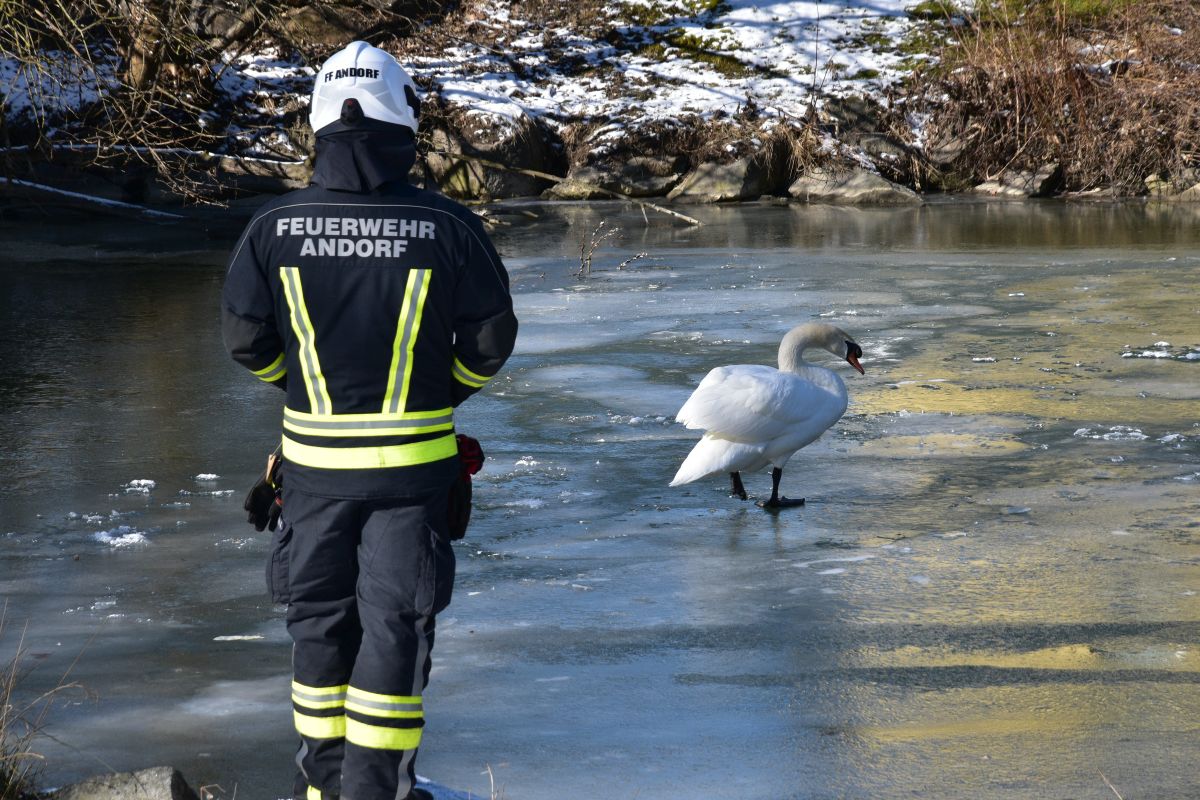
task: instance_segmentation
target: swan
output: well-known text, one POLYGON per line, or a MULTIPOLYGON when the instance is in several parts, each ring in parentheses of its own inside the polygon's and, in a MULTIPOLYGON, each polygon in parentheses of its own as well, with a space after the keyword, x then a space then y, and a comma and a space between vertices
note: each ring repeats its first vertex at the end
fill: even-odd
POLYGON ((769 500, 759 504, 768 510, 803 505, 805 500, 780 497, 778 491, 783 468, 794 453, 815 440, 845 414, 848 393, 842 380, 833 370, 804 361, 804 350, 819 347, 846 361, 861 374, 866 373, 859 361, 863 349, 839 327, 823 322, 808 322, 795 327, 782 338, 778 354, 778 369, 760 365, 735 365, 715 367, 707 374, 675 416, 686 428, 704 430, 704 434, 683 462, 669 486, 681 486, 725 471, 731 474, 731 496, 748 497, 740 476, 742 470, 758 470, 772 464, 772 492, 769 500))

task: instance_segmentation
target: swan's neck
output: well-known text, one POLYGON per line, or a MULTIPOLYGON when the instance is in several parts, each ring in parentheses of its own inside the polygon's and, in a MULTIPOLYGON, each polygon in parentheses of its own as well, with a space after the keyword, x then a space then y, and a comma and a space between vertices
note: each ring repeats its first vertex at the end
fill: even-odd
POLYGON ((779 370, 794 374, 816 385, 824 388, 836 394, 844 392, 844 384, 834 370, 806 361, 803 357, 805 350, 813 347, 828 349, 824 340, 817 340, 802 329, 798 331, 794 331, 785 336, 781 343, 778 356, 779 370))
POLYGON ((822 369, 804 360, 803 352, 814 344, 808 337, 794 337, 789 334, 781 342, 778 354, 778 367, 780 371, 802 374, 814 368, 822 369))

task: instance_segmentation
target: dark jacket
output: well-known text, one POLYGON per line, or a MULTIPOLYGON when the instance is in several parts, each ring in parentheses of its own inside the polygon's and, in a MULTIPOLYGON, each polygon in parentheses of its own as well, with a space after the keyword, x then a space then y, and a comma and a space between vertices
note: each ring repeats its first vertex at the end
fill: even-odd
POLYGON ((283 428, 284 482, 306 493, 339 498, 414 496, 446 486, 459 469, 451 411, 499 371, 513 349, 517 329, 506 271, 478 218, 468 209, 438 194, 414 188, 393 173, 412 164, 388 159, 382 168, 372 161, 371 135, 344 135, 319 150, 314 185, 282 196, 264 206, 247 226, 231 258, 223 292, 222 319, 224 343, 234 359, 263 380, 286 388, 283 428))

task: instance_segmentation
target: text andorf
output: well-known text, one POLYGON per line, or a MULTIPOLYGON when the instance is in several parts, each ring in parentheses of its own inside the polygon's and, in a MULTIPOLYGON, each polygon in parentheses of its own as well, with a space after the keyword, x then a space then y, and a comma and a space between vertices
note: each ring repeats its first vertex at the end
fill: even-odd
POLYGON ((379 78, 380 71, 376 69, 353 67, 355 68, 346 68, 329 71, 324 74, 324 81, 338 80, 346 78, 368 78, 375 79, 379 78))
POLYGON ((408 240, 413 238, 432 239, 437 238, 434 222, 425 220, 336 217, 291 217, 276 219, 276 236, 304 237, 299 256, 337 257, 390 258, 406 253, 408 240))

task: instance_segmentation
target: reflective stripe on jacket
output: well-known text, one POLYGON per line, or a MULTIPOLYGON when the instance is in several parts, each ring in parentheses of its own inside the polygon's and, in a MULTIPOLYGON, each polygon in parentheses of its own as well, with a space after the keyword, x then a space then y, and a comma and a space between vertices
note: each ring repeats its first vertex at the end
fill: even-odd
POLYGON ((260 379, 287 390, 282 432, 286 479, 305 492, 332 497, 414 496, 448 483, 458 468, 452 409, 491 380, 512 352, 517 328, 505 269, 475 214, 439 194, 394 184, 376 193, 330 191, 316 186, 287 194, 266 205, 249 223, 231 258, 223 293, 223 336, 232 357, 260 379))

